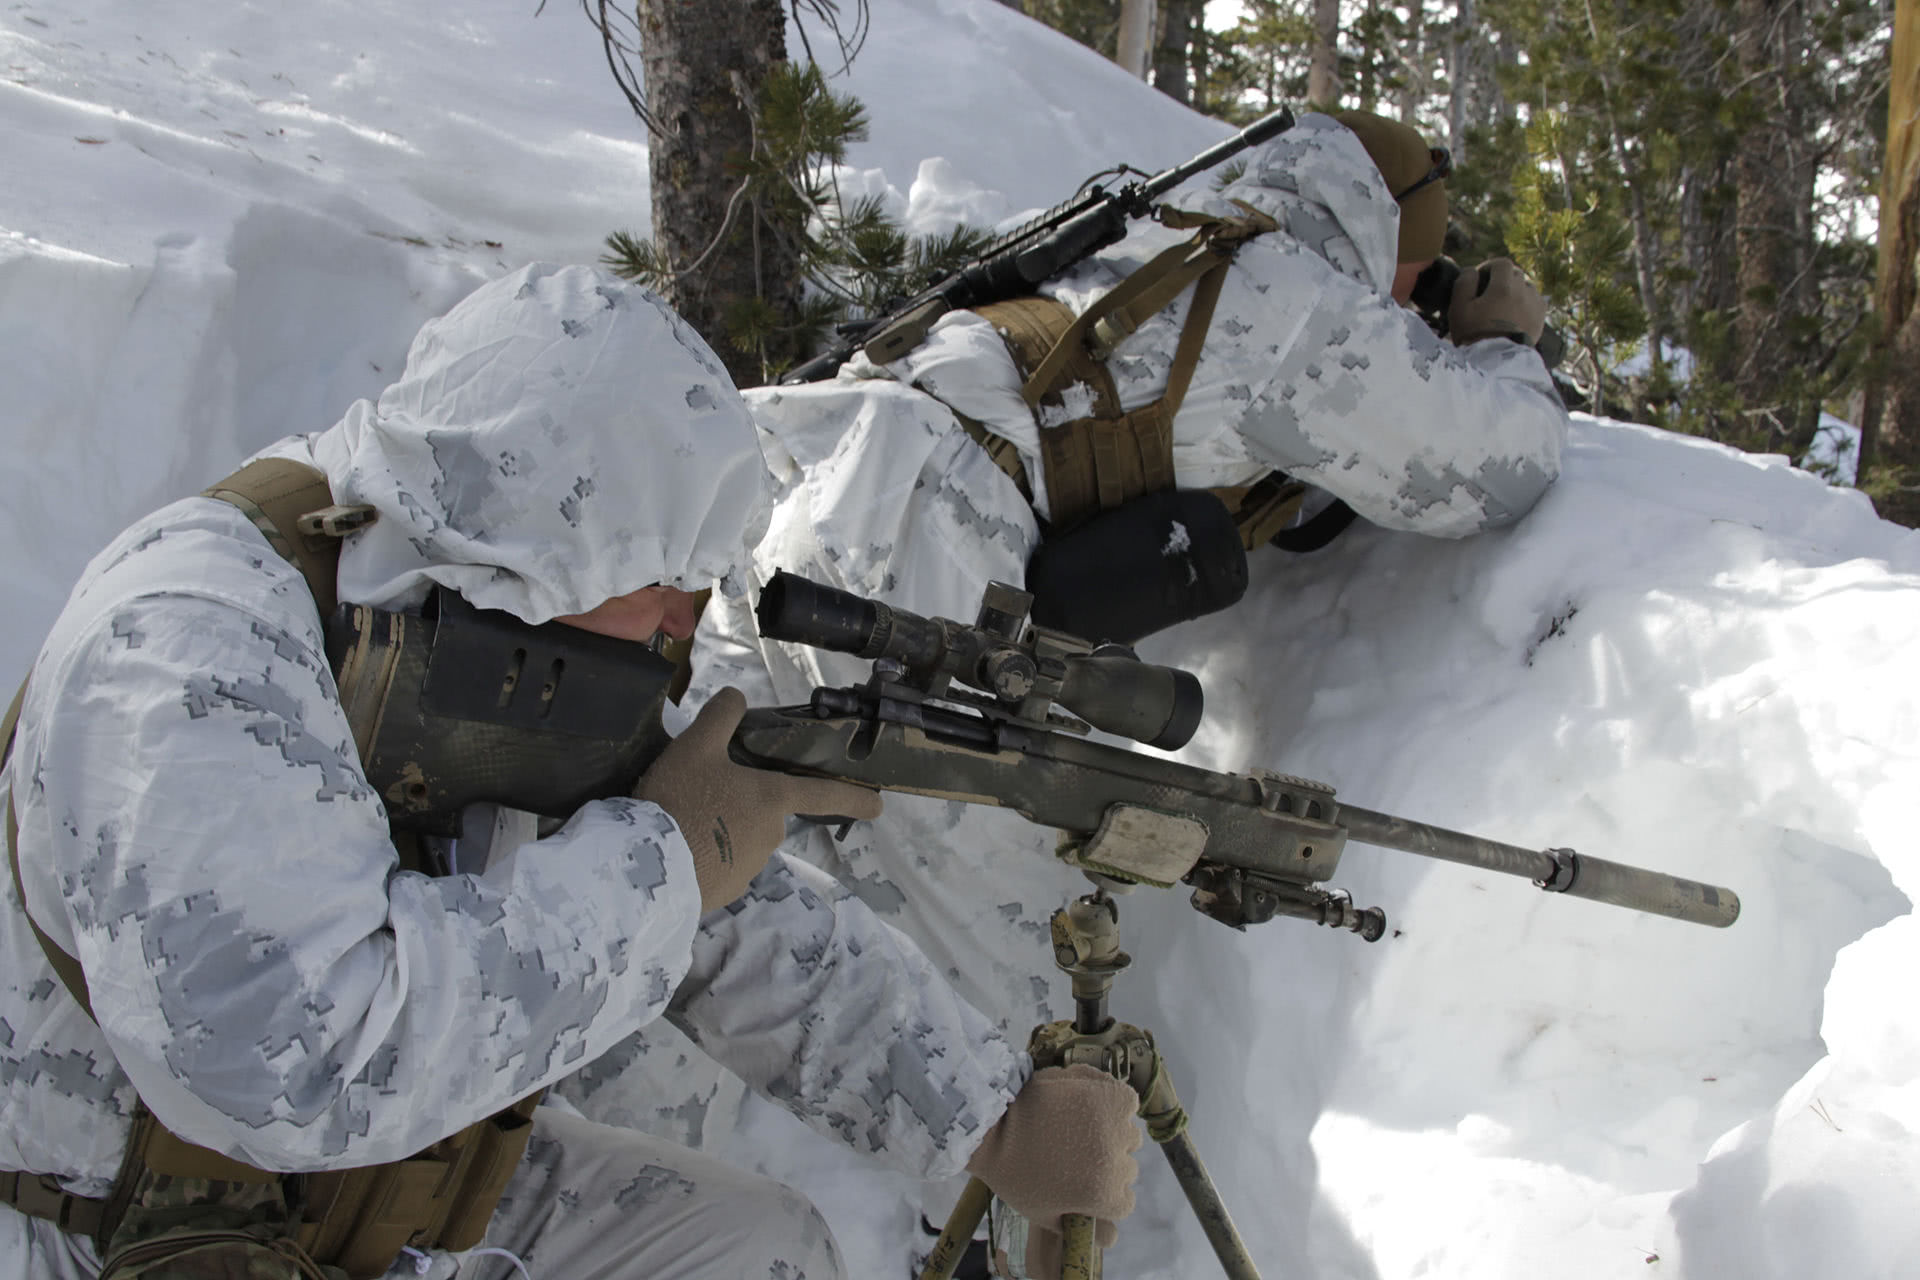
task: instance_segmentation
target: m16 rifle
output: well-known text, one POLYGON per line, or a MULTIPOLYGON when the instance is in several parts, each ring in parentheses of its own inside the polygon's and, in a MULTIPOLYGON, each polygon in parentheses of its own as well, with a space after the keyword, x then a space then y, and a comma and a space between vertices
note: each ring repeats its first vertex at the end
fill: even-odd
POLYGON ((1032 292, 1040 284, 1090 254, 1123 238, 1128 221, 1151 214, 1160 196, 1233 155, 1283 132, 1294 124, 1293 112, 1282 107, 1179 165, 1111 190, 1095 182, 1067 201, 988 243, 968 264, 880 316, 840 326, 840 339, 826 352, 790 370, 780 380, 785 386, 829 378, 859 349, 878 364, 897 360, 919 344, 935 320, 950 310, 974 307, 1032 292))

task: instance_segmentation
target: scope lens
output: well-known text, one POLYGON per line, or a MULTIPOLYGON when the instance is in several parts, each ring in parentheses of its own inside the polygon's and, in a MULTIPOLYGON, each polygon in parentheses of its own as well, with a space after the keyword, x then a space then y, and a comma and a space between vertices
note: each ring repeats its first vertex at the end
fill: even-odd
POLYGON ((863 656, 874 635, 878 612, 874 603, 863 598, 782 570, 763 588, 755 614, 761 636, 863 656))

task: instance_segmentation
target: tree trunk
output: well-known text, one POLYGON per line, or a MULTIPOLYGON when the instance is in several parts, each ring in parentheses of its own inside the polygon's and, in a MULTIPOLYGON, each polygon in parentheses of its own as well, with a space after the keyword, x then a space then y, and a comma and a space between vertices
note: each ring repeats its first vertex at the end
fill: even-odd
POLYGON ((1155 0, 1123 0, 1118 27, 1115 61, 1132 76, 1146 80, 1150 55, 1154 42, 1153 38, 1155 23, 1155 0))
POLYGON ((1737 240, 1736 382, 1754 417, 1746 443, 1797 456, 1811 443, 1819 407, 1793 391, 1794 374, 1803 367, 1804 354, 1791 334, 1792 322, 1806 311, 1803 276, 1811 255, 1811 240, 1804 235, 1812 197, 1809 138, 1796 64, 1804 54, 1805 16, 1801 0, 1738 0, 1739 65, 1758 110, 1741 139, 1735 163, 1737 240))
POLYGON ((754 100, 772 65, 785 59, 785 20, 782 0, 638 0, 642 65, 649 110, 667 133, 650 137, 650 170, 654 245, 677 275, 667 291, 670 303, 710 343, 742 386, 762 381, 762 353, 741 350, 733 339, 737 311, 761 299, 783 315, 791 315, 800 301, 800 264, 788 237, 761 235, 751 204, 742 191, 741 163, 752 152, 754 100))
POLYGON ((1204 5, 1196 0, 1197 8, 1191 28, 1190 55, 1189 67, 1191 89, 1190 106, 1206 114, 1213 114, 1208 85, 1211 68, 1211 42, 1213 37, 1204 24, 1204 5))
POLYGON ((1314 30, 1309 69, 1307 98, 1311 106, 1331 108, 1338 105, 1341 91, 1338 70, 1339 0, 1314 0, 1313 18, 1314 30))
POLYGON ((1463 168, 1467 163, 1465 142, 1468 117, 1469 86, 1472 76, 1473 42, 1477 35, 1474 0, 1457 0, 1455 19, 1449 33, 1447 49, 1448 105, 1447 115, 1448 143, 1455 164, 1463 168))
POLYGON ((1596 75, 1601 87, 1606 119, 1609 150, 1623 180, 1627 192, 1634 251, 1636 287, 1648 327, 1646 338, 1651 369, 1656 379, 1664 375, 1667 334, 1655 281, 1657 249, 1647 202, 1647 185, 1643 180, 1640 162, 1642 144, 1637 135, 1630 140, 1621 124, 1614 73, 1609 69, 1612 35, 1603 35, 1593 12, 1593 0, 1586 0, 1586 23, 1593 45, 1596 75))
POLYGON ((1195 16, 1200 7, 1199 0, 1162 0, 1160 7, 1163 15, 1162 30, 1155 54, 1153 81, 1155 87, 1179 103, 1189 104, 1192 97, 1189 84, 1189 45, 1192 40, 1195 16))
POLYGON ((1398 115, 1407 124, 1417 126, 1419 109, 1429 96, 1431 76, 1428 66, 1428 53, 1425 20, 1425 0, 1408 0, 1406 7, 1405 39, 1395 53, 1404 74, 1404 81, 1398 96, 1398 115))
POLYGON ((1862 422, 1860 481, 1879 491, 1875 505, 1883 517, 1909 527, 1920 527, 1920 312, 1915 306, 1920 270, 1920 0, 1896 0, 1887 144, 1880 205, 1877 304, 1883 331, 1880 372, 1868 385, 1862 422))

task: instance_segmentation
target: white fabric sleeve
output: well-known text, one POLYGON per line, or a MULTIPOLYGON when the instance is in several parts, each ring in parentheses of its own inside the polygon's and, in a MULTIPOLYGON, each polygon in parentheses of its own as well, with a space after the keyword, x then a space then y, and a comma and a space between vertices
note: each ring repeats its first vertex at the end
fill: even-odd
MULTIPOLYGON (((111 605, 36 674, 33 831, 50 845, 27 897, 36 918, 83 963, 100 1027, 148 1106, 179 1135, 268 1169, 347 1167, 401 1158, 574 1070, 662 1011, 687 966, 699 909, 691 858, 675 825, 655 806, 625 799, 590 802, 565 827, 482 874, 434 878, 400 870, 382 808, 363 775, 312 621, 203 596, 167 594, 111 605)), ((268 579, 292 572, 282 562, 254 563, 268 579)))
POLYGON ((696 629, 692 652, 692 670, 689 686, 680 703, 680 718, 688 720, 713 694, 728 686, 740 689, 750 707, 770 706, 780 701, 759 640, 752 601, 744 595, 728 597, 716 592, 706 606, 696 629))
POLYGON ((1255 397, 1238 425, 1254 453, 1293 476, 1341 497, 1366 519, 1385 528, 1456 538, 1514 522, 1532 508, 1557 476, 1569 420, 1539 353, 1506 339, 1491 339, 1462 349, 1434 336, 1418 316, 1351 279, 1328 271, 1324 298, 1283 354, 1274 376, 1255 397))
POLYGON ((739 901, 704 917, 693 945, 693 966, 668 1014, 708 1054, 813 1128, 903 1173, 934 1179, 958 1173, 1032 1071, 1029 1058, 1006 1041, 987 1018, 961 999, 917 948, 823 871, 778 851, 739 901))

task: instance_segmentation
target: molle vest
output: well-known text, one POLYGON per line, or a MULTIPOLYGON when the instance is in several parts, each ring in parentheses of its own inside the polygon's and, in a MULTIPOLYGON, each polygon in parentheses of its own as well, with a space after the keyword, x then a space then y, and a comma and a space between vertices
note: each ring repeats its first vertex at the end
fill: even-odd
MULTIPOLYGON (((1278 227, 1271 217, 1241 201, 1241 217, 1222 218, 1163 209, 1157 217, 1166 226, 1198 229, 1192 239, 1161 252, 1076 317, 1060 302, 1038 295, 998 301, 974 309, 1001 332, 1024 380, 1023 396, 1036 414, 1052 526, 1062 530, 1142 495, 1175 487, 1172 425, 1195 371, 1231 258, 1244 241, 1278 227), (1119 343, 1191 285, 1194 293, 1161 398, 1150 404, 1124 412, 1106 359, 1119 343), (1046 421, 1067 415, 1063 392, 1079 384, 1092 393, 1092 413, 1049 426, 1046 421)), ((1293 522, 1307 487, 1272 472, 1253 485, 1212 490, 1229 508, 1246 550, 1258 547, 1293 522)), ((1014 445, 964 415, 961 424, 1031 500, 1034 489, 1014 445)))
MULTIPOLYGON (((275 1254, 288 1275, 358 1279, 382 1276, 403 1248, 461 1250, 477 1246, 530 1137, 537 1093, 398 1162, 352 1169, 285 1175, 255 1168, 174 1136, 141 1105, 110 1197, 99 1201, 65 1193, 51 1176, 0 1171, 0 1202, 95 1239, 107 1275, 140 1273, 152 1258, 168 1259, 167 1275, 227 1277, 237 1255, 221 1249, 250 1248, 275 1254)), ((229 502, 248 516, 278 553, 301 569, 324 621, 334 610, 340 538, 373 520, 372 508, 336 506, 322 472, 287 459, 262 459, 209 488, 204 495, 229 502)), ((30 924, 57 975, 91 1018, 85 974, 28 916, 30 924)), ((8 792, 6 833, 12 873, 24 907, 12 792, 8 792)), ((9 754, 25 689, 23 684, 0 730, 9 754)), ((418 870, 418 842, 408 833, 394 833, 404 864, 418 870)))

